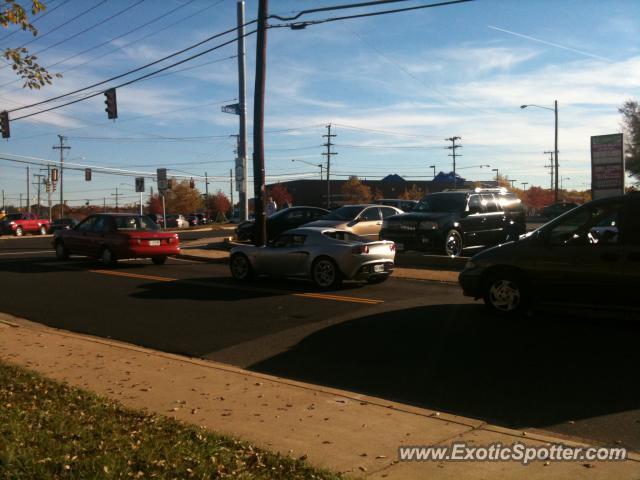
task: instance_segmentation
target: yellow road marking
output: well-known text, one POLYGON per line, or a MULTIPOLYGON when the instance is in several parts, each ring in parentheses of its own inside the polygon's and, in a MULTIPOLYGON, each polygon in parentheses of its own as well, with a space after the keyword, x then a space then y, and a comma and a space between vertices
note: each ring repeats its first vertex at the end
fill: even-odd
MULTIPOLYGON (((375 305, 385 302, 382 300, 364 298, 320 293, 299 293, 282 290, 264 289, 257 287, 244 286, 202 282, 187 281, 186 283, 196 284, 200 286, 218 287, 236 290, 252 291, 264 293, 270 293, 280 295, 290 295, 299 297, 323 300, 329 300, 375 305)), ((150 280, 162 282, 174 282, 181 280, 176 278, 147 275, 125 272, 109 270, 88 270, 94 273, 132 278, 150 280)))

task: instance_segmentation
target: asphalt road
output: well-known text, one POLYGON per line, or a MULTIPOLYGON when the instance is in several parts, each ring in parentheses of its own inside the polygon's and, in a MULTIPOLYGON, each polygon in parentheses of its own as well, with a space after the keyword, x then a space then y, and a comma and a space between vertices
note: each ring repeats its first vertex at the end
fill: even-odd
POLYGON ((306 281, 258 281, 244 286, 230 280, 226 266, 176 260, 159 267, 145 261, 122 262, 114 269, 105 270, 99 262, 79 258, 66 262, 56 261, 45 237, 0 238, 0 311, 56 327, 111 338, 167 351, 222 361, 258 371, 349 390, 480 419, 513 428, 549 430, 569 436, 622 445, 640 451, 640 351, 637 347, 639 325, 615 319, 589 319, 546 314, 511 323, 490 317, 482 305, 462 296, 457 286, 393 278, 381 285, 347 285, 338 291, 318 292, 306 281))

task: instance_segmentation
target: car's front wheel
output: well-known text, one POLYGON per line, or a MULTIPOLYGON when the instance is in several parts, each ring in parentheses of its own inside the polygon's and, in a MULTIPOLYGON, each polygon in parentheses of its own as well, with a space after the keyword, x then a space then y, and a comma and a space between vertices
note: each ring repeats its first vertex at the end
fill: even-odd
POLYGON ((463 251, 463 241, 461 233, 458 230, 452 229, 447 234, 445 238, 445 252, 447 256, 454 257, 458 257, 462 255, 463 251))
POLYGON ((20 237, 23 236, 24 232, 22 227, 18 226, 15 230, 15 235, 16 237, 20 237))
POLYGON ((491 274, 485 284, 484 295, 484 302, 489 309, 504 316, 515 316, 524 312, 528 301, 526 285, 522 277, 510 272, 491 274))
POLYGON ((247 281, 253 278, 254 274, 252 266, 248 258, 245 254, 237 253, 231 256, 230 263, 230 270, 232 275, 235 280, 242 281, 247 281))
POLYGON ((42 235, 46 235, 48 232, 47 227, 45 225, 41 225, 39 229, 40 234, 42 235))
POLYGON ((102 250, 101 259, 103 263, 106 267, 111 267, 116 265, 117 261, 117 259, 111 250, 107 247, 106 247, 102 250))
POLYGON ((311 270, 311 275, 312 279, 317 286, 323 289, 330 289, 339 287, 342 281, 342 275, 336 264, 331 258, 325 257, 319 257, 313 264, 311 270))
POLYGON ((55 250, 56 258, 59 260, 66 260, 69 258, 69 254, 67 249, 62 241, 58 241, 55 245, 55 250))

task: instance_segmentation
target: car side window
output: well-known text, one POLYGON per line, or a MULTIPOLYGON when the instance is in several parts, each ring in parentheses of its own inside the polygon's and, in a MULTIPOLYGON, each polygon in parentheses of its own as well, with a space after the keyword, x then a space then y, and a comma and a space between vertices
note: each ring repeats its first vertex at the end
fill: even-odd
POLYGON ((84 232, 86 232, 92 230, 94 225, 97 220, 97 217, 90 217, 88 218, 78 225, 78 230, 84 232))
POLYGON ((482 202, 480 196, 481 195, 472 195, 469 197, 468 204, 468 211, 472 213, 479 213, 483 212, 482 202))
POLYGON ((289 246, 291 239, 292 235, 288 234, 284 235, 277 236, 274 240, 271 246, 275 248, 283 248, 289 246))
POLYGON ((292 234, 291 239, 289 246, 294 247, 296 247, 304 245, 306 239, 306 235, 293 235, 292 234))
POLYGON ((497 206, 496 201, 494 198, 492 194, 482 194, 481 197, 481 202, 486 212, 495 212, 499 211, 498 204, 497 206))
POLYGON ((569 246, 594 245, 614 245, 619 243, 619 219, 622 208, 622 202, 617 202, 601 205, 594 205, 583 208, 572 214, 562 222, 554 226, 549 233, 549 241, 550 245, 569 246))
POLYGON ((300 220, 304 219, 306 215, 304 210, 296 209, 287 213, 286 216, 287 220, 300 220))
POLYGON ((380 213, 378 208, 377 207, 373 207, 371 208, 365 209, 359 217, 360 221, 379 221, 380 219, 380 213))
POLYGON ((386 207, 381 207, 380 210, 382 214, 382 218, 384 219, 397 214, 396 210, 386 207))

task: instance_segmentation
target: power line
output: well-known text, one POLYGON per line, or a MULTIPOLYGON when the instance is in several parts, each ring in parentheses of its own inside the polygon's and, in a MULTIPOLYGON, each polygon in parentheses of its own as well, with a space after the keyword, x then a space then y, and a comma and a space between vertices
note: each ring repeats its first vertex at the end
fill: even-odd
POLYGON ((285 17, 272 14, 267 18, 274 18, 283 21, 288 21, 295 20, 304 15, 321 12, 353 8, 359 8, 367 6, 371 6, 405 1, 409 0, 378 0, 374 1, 370 1, 353 4, 338 5, 334 6, 322 7, 300 11, 295 16, 285 17))
MULTIPOLYGON (((67 97, 96 87, 124 77, 137 72, 198 47, 212 40, 236 31, 240 27, 234 27, 225 31, 208 37, 203 40, 181 50, 144 65, 85 87, 60 95, 31 104, 8 110, 9 113, 37 106, 67 97)), ((237 37, 232 40, 211 49, 206 50, 198 54, 159 70, 153 73, 158 73, 165 70, 170 67, 175 66, 214 50, 233 42, 237 41, 237 37)), ((245 26, 256 22, 255 20, 245 23, 245 26)), ((255 32, 255 30, 246 34, 245 37, 255 32)), ((137 80, 144 78, 150 75, 146 75, 137 80)))
POLYGON ((371 129, 342 124, 334 123, 333 125, 350 130, 377 133, 386 134, 386 135, 403 137, 416 138, 440 138, 440 136, 419 135, 415 135, 396 132, 384 130, 376 129, 371 129))
MULTIPOLYGON (((43 14, 38 16, 31 21, 32 25, 38 22, 44 18, 48 15, 64 5, 71 0, 64 0, 63 2, 56 6, 50 9, 47 9, 43 14)), ((2 42, 8 38, 21 31, 25 31, 22 28, 18 28, 12 32, 7 34, 0 38, 0 42, 2 42)))
POLYGON ((62 23, 48 31, 23 44, 19 48, 23 48, 28 45, 47 36, 72 22, 81 17, 94 10, 107 2, 107 0, 104 0, 82 12, 68 20, 62 23))
POLYGON ((415 149, 419 150, 432 149, 440 149, 443 147, 430 145, 428 146, 404 146, 382 145, 364 145, 342 144, 334 144, 337 146, 351 148, 374 149, 380 148, 381 149, 415 149))
MULTIPOLYGON (((158 73, 162 72, 216 50, 237 41, 237 37, 201 52, 185 59, 139 77, 114 86, 111 88, 120 88, 132 84, 150 77, 158 73)), ((11 121, 15 121, 33 116, 60 108, 83 101, 105 93, 100 91, 71 101, 29 114, 23 115, 19 117, 11 119, 11 121)), ((247 32, 244 36, 248 36, 256 32, 254 29, 253 31, 247 32)), ((35 105, 45 103, 52 100, 51 99, 36 103, 35 105)), ((10 111, 20 110, 28 107, 21 107, 10 111)), ((100 85, 108 81, 99 82, 100 85)), ((120 78, 126 75, 121 75, 117 78, 120 78)), ((69 95, 69 94, 58 97, 59 98, 69 95)))
MULTIPOLYGON (((137 31, 187 6, 194 2, 196 0, 189 0, 189 1, 174 8, 122 34, 118 35, 70 56, 44 67, 48 69, 66 62, 81 55, 82 55, 106 45, 137 31)), ((0 88, 1 88, 20 81, 20 79, 16 79, 1 85, 0 88)), ((118 49, 110 51, 112 53, 118 49)))

